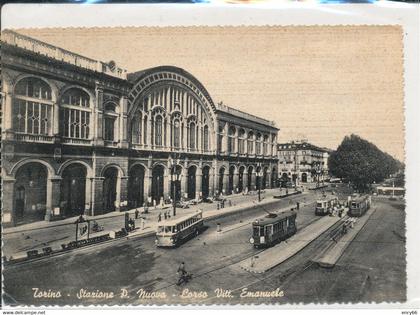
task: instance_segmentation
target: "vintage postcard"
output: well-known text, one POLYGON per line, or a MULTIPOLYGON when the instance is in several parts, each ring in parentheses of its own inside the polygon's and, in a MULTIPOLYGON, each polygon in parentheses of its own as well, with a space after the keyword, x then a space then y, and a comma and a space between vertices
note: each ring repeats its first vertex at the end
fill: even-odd
POLYGON ((404 303, 407 299, 404 102, 404 31, 400 25, 235 26, 27 28, 1 29, 2 118, 2 258, 3 304, 11 306, 180 305, 284 305, 294 303, 404 303))

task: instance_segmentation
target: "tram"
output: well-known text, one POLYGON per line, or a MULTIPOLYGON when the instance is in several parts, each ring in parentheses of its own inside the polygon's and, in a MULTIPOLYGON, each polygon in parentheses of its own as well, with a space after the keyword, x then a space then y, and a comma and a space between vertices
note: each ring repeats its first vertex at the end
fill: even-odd
POLYGON ((370 207, 371 205, 371 200, 370 196, 366 195, 362 196, 356 197, 352 197, 349 203, 349 208, 348 215, 352 217, 359 217, 363 216, 370 207))
POLYGON ((173 218, 168 220, 161 221, 157 228, 155 244, 159 247, 175 247, 184 241, 194 236, 198 235, 203 228, 204 220, 203 222, 202 211, 198 211, 186 216, 173 218))
POLYGON ((262 218, 256 220, 252 223, 253 233, 252 237, 250 239, 250 243, 254 245, 255 248, 264 247, 268 247, 273 245, 281 241, 286 239, 296 233, 297 229, 296 224, 296 213, 290 210, 279 214, 270 214, 262 218))
POLYGON ((321 200, 317 200, 315 210, 315 215, 326 215, 332 213, 332 212, 334 209, 334 207, 338 207, 339 205, 339 201, 337 197, 329 197, 331 198, 326 198, 321 200))

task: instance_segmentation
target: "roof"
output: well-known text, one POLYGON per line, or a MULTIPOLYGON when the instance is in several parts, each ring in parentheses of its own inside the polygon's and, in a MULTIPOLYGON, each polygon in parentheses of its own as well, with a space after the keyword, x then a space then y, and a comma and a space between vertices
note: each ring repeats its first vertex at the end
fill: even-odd
POLYGON ((202 211, 198 210, 194 212, 181 217, 171 217, 171 219, 165 220, 158 223, 161 223, 157 225, 161 226, 173 226, 180 222, 187 220, 195 216, 200 213, 202 213, 202 211))
POLYGON ((339 198, 335 196, 331 196, 329 197, 325 197, 321 199, 317 199, 317 202, 320 202, 334 200, 339 198))
POLYGON ((9 47, 16 47, 37 55, 43 56, 51 59, 77 67, 111 76, 119 79, 126 80, 127 76, 127 71, 116 66, 115 62, 111 61, 108 63, 90 58, 47 43, 11 30, 3 30, 1 35, 3 44, 11 45, 9 47))
POLYGON ((352 197, 351 199, 352 203, 353 201, 356 202, 360 202, 366 199, 367 197, 368 199, 368 195, 364 195, 360 196, 352 197))
POLYGON ((277 213, 275 217, 271 217, 270 215, 267 215, 254 221, 253 224, 258 225, 263 225, 272 224, 277 222, 280 220, 287 218, 287 217, 296 216, 296 212, 291 210, 289 210, 278 214, 277 213))
MULTIPOLYGON (((176 77, 176 75, 181 76, 187 79, 194 85, 196 86, 192 88, 199 90, 210 105, 214 112, 216 111, 216 107, 209 93, 201 82, 189 72, 181 68, 169 65, 158 66, 127 74, 128 81, 136 85, 141 80, 159 73, 163 72, 174 73, 176 77)), ((181 83, 185 81, 184 79, 181 79, 181 83)))
POLYGON ((278 150, 292 150, 290 149, 297 150, 312 150, 322 152, 332 152, 332 150, 325 148, 319 147, 310 143, 306 142, 292 142, 294 141, 287 143, 279 143, 277 144, 278 150), (283 148, 284 145, 287 148, 283 148))
POLYGON ((231 107, 226 105, 221 102, 217 104, 217 110, 220 112, 226 113, 233 116, 238 117, 264 125, 274 129, 279 130, 276 126, 275 122, 255 115, 251 114, 245 112, 231 107))

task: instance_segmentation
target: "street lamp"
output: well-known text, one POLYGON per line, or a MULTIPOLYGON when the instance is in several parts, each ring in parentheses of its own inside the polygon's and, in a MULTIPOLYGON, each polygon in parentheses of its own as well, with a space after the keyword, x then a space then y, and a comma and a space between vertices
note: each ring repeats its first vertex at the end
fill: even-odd
POLYGON ((177 158, 175 162, 172 158, 173 157, 169 157, 169 160, 171 172, 171 184, 172 196, 173 212, 173 216, 176 216, 176 188, 177 188, 181 178, 181 173, 177 166, 179 165, 179 158, 177 158))

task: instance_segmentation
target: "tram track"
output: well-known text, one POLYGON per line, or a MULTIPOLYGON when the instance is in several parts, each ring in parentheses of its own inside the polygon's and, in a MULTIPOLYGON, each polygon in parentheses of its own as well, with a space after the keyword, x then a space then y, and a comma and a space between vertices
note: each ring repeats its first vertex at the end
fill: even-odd
MULTIPOLYGON (((226 262, 216 267, 201 273, 196 273, 192 270, 194 276, 193 280, 194 279, 200 278, 210 274, 221 270, 225 268, 228 268, 252 257, 257 256, 261 253, 267 249, 254 250, 254 251, 244 256, 236 257, 228 257, 222 260, 222 262, 226 262)), ((320 220, 323 217, 316 217, 299 227, 299 229, 303 229, 316 221, 320 220)), ((169 288, 174 287, 178 284, 175 282, 171 282, 166 285, 162 287, 160 287, 155 291, 161 291, 169 288)), ((249 273, 253 276, 261 281, 257 274, 249 273)), ((242 228, 250 223, 247 223, 240 227, 242 228)), ((313 203, 309 203, 309 205, 313 203)))

